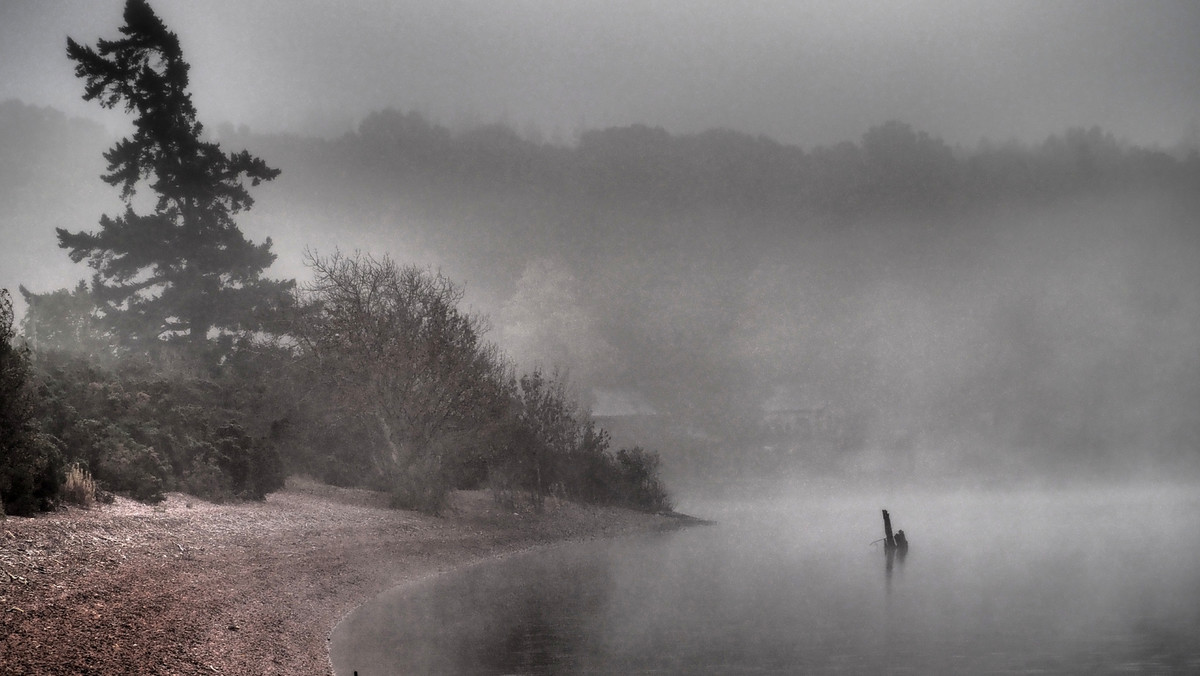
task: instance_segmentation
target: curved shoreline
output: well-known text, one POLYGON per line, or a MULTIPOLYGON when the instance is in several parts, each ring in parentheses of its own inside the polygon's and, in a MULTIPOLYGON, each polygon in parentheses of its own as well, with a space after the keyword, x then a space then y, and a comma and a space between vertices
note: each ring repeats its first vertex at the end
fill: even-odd
MULTIPOLYGON (((400 593, 419 591, 421 586, 436 583, 446 577, 467 572, 476 567, 503 563, 514 558, 546 552, 559 548, 598 538, 581 537, 533 544, 529 546, 507 551, 500 551, 463 561, 446 569, 436 571, 411 579, 399 582, 355 606, 339 617, 330 629, 327 636, 328 673, 332 676, 345 676, 334 669, 332 649, 334 635, 339 627, 364 607, 377 601, 382 597, 400 593)), ((618 538, 661 529, 650 529, 646 531, 636 530, 627 533, 614 534, 603 539, 618 538)))
POLYGON ((445 518, 387 509, 385 495, 291 480, 288 488, 260 503, 213 505, 173 493, 163 505, 149 506, 124 500, 89 511, 73 509, 30 519, 10 518, 0 524, 0 673, 333 674, 328 647, 332 631, 348 614, 388 590, 430 579, 446 572, 558 543, 677 528, 685 524, 677 518, 549 500, 542 514, 501 509, 486 492, 459 492, 445 518))

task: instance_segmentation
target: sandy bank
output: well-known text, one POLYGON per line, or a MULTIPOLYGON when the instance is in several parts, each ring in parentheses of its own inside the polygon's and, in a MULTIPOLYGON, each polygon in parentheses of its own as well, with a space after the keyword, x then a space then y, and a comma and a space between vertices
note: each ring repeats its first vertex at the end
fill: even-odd
POLYGON ((456 493, 451 511, 441 518, 387 509, 383 496, 365 491, 340 489, 294 480, 264 503, 214 505, 174 493, 157 507, 124 500, 89 511, 73 509, 29 519, 11 517, 0 523, 0 674, 328 674, 327 637, 334 624, 351 609, 393 586, 479 560, 546 543, 676 527, 686 522, 666 517, 552 501, 541 515, 502 509, 484 492, 456 493))

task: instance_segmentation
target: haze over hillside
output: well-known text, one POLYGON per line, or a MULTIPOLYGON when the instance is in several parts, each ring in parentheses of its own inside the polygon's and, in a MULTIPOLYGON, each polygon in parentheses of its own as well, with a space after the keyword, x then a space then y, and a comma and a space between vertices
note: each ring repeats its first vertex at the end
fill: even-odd
MULTIPOLYGON (((351 130, 369 113, 389 107, 415 110, 460 129, 500 120, 570 141, 578 131, 643 123, 686 134, 723 126, 798 144, 835 145, 891 118, 910 121, 956 144, 973 145, 982 137, 1036 141, 1071 126, 1096 124, 1136 144, 1170 146, 1178 141, 1200 111, 1199 5, 1171 0, 976 0, 906 0, 881 4, 867 0, 761 0, 749 8, 739 3, 600 0, 493 2, 486 0, 349 0, 333 3, 300 0, 210 1, 161 0, 153 6, 177 30, 194 66, 191 76, 197 106, 208 125, 228 121, 266 133, 294 133, 334 137, 351 130)), ((80 39, 117 23, 123 0, 0 2, 0 101, 15 98, 120 125, 124 120, 83 103, 63 51, 66 35, 80 39)))
MULTIPOLYGON (((153 8, 178 35, 199 120, 224 148, 246 148, 284 173, 254 190, 255 208, 237 221, 251 241, 273 240, 274 276, 305 280, 304 252, 364 251, 439 268, 467 288, 466 303, 490 318, 492 338, 521 365, 568 369, 578 394, 621 435, 658 434, 669 468, 690 465, 695 476, 823 474, 1021 478, 1174 473, 1200 464, 1200 357, 1195 348, 1200 319, 1200 154, 1200 4, 1167 0, 956 1, 952 0, 720 3, 430 1, 262 2, 156 0, 153 8)), ((68 0, 0 4, 0 287, 44 291, 71 286, 92 274, 56 247, 54 228, 87 229, 124 206, 101 180, 104 150, 129 129, 130 116, 83 101, 65 41, 116 38, 123 0, 68 0)))
MULTIPOLYGON (((729 130, 682 136, 641 126, 587 132, 572 146, 533 143, 503 127, 487 126, 456 134, 413 113, 384 111, 365 118, 356 132, 334 140, 258 135, 224 125, 211 132, 229 147, 247 147, 284 171, 277 181, 262 188, 243 226, 251 240, 271 237, 280 257, 272 273, 305 279, 301 252, 363 249, 438 267, 467 286, 469 303, 491 318, 492 338, 523 364, 563 368, 598 414, 652 413, 668 457, 752 447, 765 468, 1029 477, 1166 471, 1195 466, 1200 435, 1200 357, 1194 347, 1200 323, 1200 207, 1196 158, 1122 144, 1099 129, 1073 129, 1037 144, 955 149, 904 123, 887 123, 832 148, 799 148, 729 130), (763 423, 791 415, 787 432, 763 423)), ((88 227, 116 202, 97 178, 109 135, 99 126, 11 101, 0 107, 5 232, 22 232, 3 253, 4 286, 22 283, 38 292, 69 285, 89 274, 54 246, 53 226, 88 227)))

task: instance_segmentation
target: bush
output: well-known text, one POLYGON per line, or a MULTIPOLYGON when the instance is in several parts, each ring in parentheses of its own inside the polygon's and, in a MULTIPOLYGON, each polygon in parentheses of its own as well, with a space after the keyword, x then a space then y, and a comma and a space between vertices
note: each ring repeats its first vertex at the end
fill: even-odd
POLYGON ((427 455, 413 461, 390 477, 389 485, 391 496, 391 507, 396 508, 413 510, 428 514, 440 515, 448 501, 451 489, 450 483, 437 459, 427 455))
POLYGON ((51 511, 58 505, 61 471, 61 451, 52 437, 33 432, 25 446, 10 446, 3 449, 3 454, 0 458, 0 496, 4 511, 10 515, 28 516, 40 511, 51 511))
POLYGON ((37 419, 43 431, 63 441, 66 458, 90 469, 100 487, 150 501, 161 499, 163 491, 180 489, 217 501, 240 498, 259 499, 283 486, 284 466, 277 448, 282 435, 277 433, 262 405, 268 389, 224 371, 203 378, 186 368, 165 369, 162 364, 128 358, 108 369, 61 353, 38 354, 35 362, 39 396, 37 419))
POLYGON ((621 449, 617 454, 619 501, 628 506, 639 510, 656 512, 669 511, 672 507, 668 494, 658 474, 660 460, 657 453, 644 451, 639 446, 629 450, 621 449))
POLYGON ((233 496, 229 478, 222 470, 219 463, 218 452, 209 444, 197 444, 204 449, 195 452, 190 467, 185 471, 180 480, 180 488, 187 493, 215 502, 223 502, 233 496))
POLYGON ((22 515, 52 509, 57 501, 60 477, 61 451, 53 437, 39 433, 37 425, 36 393, 33 387, 28 351, 13 345, 13 309, 7 290, 0 289, 0 509, 9 514, 22 515))
POLYGON ((540 507, 548 494, 588 503, 619 505, 650 512, 669 510, 671 506, 667 492, 659 476, 659 456, 638 447, 613 453, 609 451, 610 436, 569 396, 564 377, 556 372, 548 376, 537 369, 508 385, 509 407, 502 418, 488 428, 487 483, 498 502, 513 506, 525 495, 535 507, 540 507))
POLYGON ((170 469, 155 449, 139 442, 117 424, 90 419, 79 421, 74 427, 72 436, 68 441, 68 451, 72 457, 86 459, 94 471, 95 478, 108 490, 126 493, 133 499, 145 502, 159 502, 164 498, 163 493, 170 469))
POLYGON ((239 424, 229 423, 217 430, 214 443, 217 463, 223 473, 228 479, 231 492, 234 497, 262 500, 268 493, 283 488, 285 478, 282 460, 275 446, 267 440, 251 438, 239 424))

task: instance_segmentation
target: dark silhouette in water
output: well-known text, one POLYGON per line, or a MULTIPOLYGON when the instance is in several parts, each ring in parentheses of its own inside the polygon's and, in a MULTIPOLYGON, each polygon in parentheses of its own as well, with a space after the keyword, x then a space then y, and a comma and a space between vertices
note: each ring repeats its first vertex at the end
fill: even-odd
POLYGON ((885 509, 882 510, 885 538, 884 537, 885 551, 890 551, 896 549, 896 540, 893 533, 889 512, 885 509))
POLYGON ((882 512, 885 536, 884 540, 885 546, 885 551, 895 551, 906 552, 908 548, 908 543, 903 530, 899 530, 894 536, 889 513, 885 508, 882 512))
POLYGON ((885 547, 885 567, 887 586, 889 593, 890 589, 894 561, 898 558, 902 566, 908 549, 908 542, 903 530, 899 530, 893 535, 890 516, 887 510, 882 510, 885 535, 884 541, 885 547))

